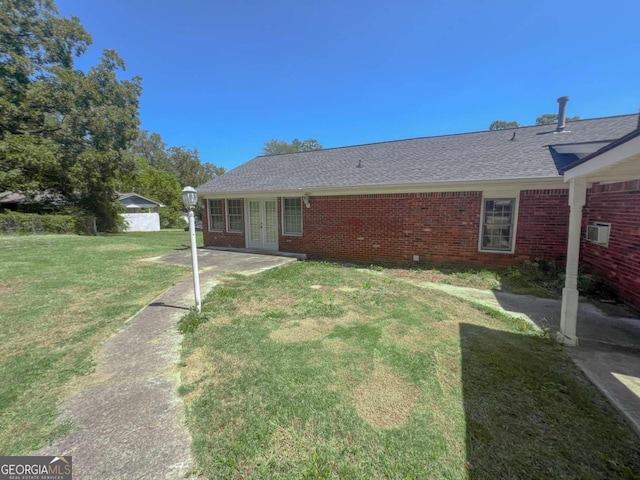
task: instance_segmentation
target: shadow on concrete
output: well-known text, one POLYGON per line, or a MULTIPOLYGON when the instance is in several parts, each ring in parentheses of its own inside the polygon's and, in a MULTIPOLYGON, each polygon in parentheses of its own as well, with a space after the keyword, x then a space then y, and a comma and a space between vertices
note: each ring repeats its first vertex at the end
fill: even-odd
POLYGON ((619 411, 640 437, 640 351, 635 348, 630 348, 608 345, 597 342, 583 340, 577 348, 568 348, 564 350, 570 356, 576 365, 581 368, 589 379, 619 411))
POLYGON ((188 311, 190 310, 190 308, 182 306, 174 305, 167 304, 163 302, 154 302, 147 305, 150 307, 164 307, 171 308, 188 311))
MULTIPOLYGON (((578 339, 587 341, 638 349, 640 353, 640 320, 631 318, 619 317, 608 315, 591 303, 585 301, 579 303, 578 312, 578 318, 576 327, 578 339)), ((561 310, 561 300, 540 298, 524 295, 518 295, 497 291, 492 293, 502 309, 509 312, 524 314, 543 329, 550 329, 552 333, 560 330, 561 310)))
POLYGON ((464 412, 466 421, 466 451, 468 479, 531 478, 624 478, 620 471, 609 470, 612 465, 634 468, 640 466, 640 453, 633 445, 633 434, 625 430, 621 421, 616 427, 617 416, 597 392, 583 380, 575 376, 571 363, 565 361, 551 349, 544 347, 544 357, 537 353, 545 340, 535 336, 520 335, 470 324, 460 323, 462 388, 464 412), (629 437, 614 445, 603 439, 612 434, 629 437), (603 420, 592 418, 593 405, 602 412, 603 420), (609 423, 605 432, 602 421, 609 423))

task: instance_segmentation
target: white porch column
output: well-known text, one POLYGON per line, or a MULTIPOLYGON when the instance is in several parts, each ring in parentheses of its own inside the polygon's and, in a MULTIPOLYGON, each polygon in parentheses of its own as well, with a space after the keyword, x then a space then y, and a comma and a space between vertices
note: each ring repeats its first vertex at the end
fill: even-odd
POLYGON ((557 340, 567 346, 576 346, 578 342, 576 335, 576 326, 579 296, 577 288, 582 218, 582 211, 586 198, 586 180, 582 178, 570 179, 569 204, 570 208, 569 227, 567 247, 566 274, 565 286, 563 290, 560 331, 557 336, 557 340))

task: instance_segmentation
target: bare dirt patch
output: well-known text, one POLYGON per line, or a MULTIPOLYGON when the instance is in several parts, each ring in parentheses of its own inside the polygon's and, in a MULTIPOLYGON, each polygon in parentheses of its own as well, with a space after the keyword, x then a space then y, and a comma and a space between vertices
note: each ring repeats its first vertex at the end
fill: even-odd
POLYGON ((384 429, 402 426, 408 419, 419 397, 419 391, 417 387, 405 380, 390 368, 377 363, 368 378, 353 391, 352 400, 359 416, 370 425, 384 429))

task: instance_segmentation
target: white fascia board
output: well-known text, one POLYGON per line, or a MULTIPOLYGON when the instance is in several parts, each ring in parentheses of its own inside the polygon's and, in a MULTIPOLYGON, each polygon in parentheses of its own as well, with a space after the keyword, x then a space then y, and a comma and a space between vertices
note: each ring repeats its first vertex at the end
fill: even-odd
POLYGON ((522 190, 551 189, 568 189, 561 176, 556 177, 520 178, 486 181, 467 181, 412 184, 355 186, 327 188, 304 188, 275 191, 227 192, 199 192, 198 197, 202 199, 245 198, 261 198, 279 196, 292 197, 301 196, 308 194, 314 196, 360 195, 371 194, 387 194, 410 193, 481 191, 498 192, 518 192, 522 190))
POLYGON ((580 154, 585 155, 593 153, 605 146, 611 143, 611 141, 605 141, 601 142, 596 142, 575 144, 571 144, 551 145, 551 146, 557 153, 564 154, 580 154))
POLYGON ((640 155, 640 135, 624 143, 566 171, 564 174, 564 181, 566 182, 576 178, 585 177, 596 175, 600 171, 609 168, 634 156, 640 155))

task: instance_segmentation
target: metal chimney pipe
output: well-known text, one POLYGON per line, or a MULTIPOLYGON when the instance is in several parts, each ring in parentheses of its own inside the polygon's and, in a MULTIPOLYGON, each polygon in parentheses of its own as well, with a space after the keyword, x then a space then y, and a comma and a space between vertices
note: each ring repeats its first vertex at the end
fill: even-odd
POLYGON ((566 104, 569 100, 568 96, 557 98, 557 102, 559 103, 559 109, 557 119, 557 125, 556 132, 562 132, 565 130, 566 116, 566 104))

